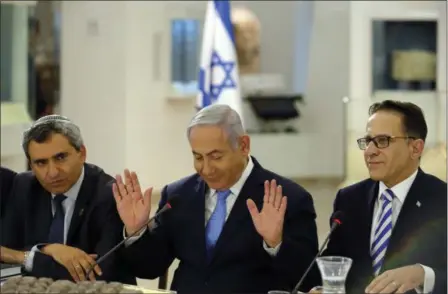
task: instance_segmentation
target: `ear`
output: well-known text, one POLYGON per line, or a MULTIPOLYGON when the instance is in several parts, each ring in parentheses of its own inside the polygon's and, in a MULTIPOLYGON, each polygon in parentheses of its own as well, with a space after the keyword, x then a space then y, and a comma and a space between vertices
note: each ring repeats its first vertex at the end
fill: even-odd
POLYGON ((87 151, 85 145, 82 145, 80 149, 81 158, 82 158, 85 163, 86 160, 87 151))
POLYGON ((424 146, 425 142, 424 141, 420 139, 416 139, 416 140, 411 141, 410 147, 411 149, 411 156, 413 159, 417 159, 421 157, 424 150, 424 146))
POLYGON ((250 152, 250 137, 248 135, 244 135, 240 137, 239 142, 240 140, 239 145, 240 150, 244 155, 248 155, 250 152))

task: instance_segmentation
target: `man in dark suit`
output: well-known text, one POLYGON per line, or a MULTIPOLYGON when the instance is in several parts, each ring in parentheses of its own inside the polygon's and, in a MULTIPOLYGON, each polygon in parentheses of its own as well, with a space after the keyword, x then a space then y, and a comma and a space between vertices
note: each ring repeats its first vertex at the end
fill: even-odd
MULTIPOLYGON (((4 216, 6 210, 10 207, 9 202, 10 204, 10 195, 13 182, 15 177, 17 173, 5 167, 0 167, 0 185, 1 189, 0 192, 0 232, 3 232, 8 225, 5 221, 4 216)), ((3 234, 0 233, 0 245, 1 243, 1 239, 3 234)), ((1 254, 3 254, 3 250, 1 250, 1 254)))
MULTIPOLYGON (((263 168, 254 158, 249 156, 250 140, 244 131, 239 115, 227 105, 213 105, 203 109, 196 114, 187 130, 197 173, 170 184, 163 188, 159 211, 168 201, 173 203, 172 211, 162 215, 150 228, 139 233, 122 251, 122 255, 129 268, 139 277, 152 279, 163 275, 176 257, 181 261, 174 276, 171 288, 181 293, 264 293, 273 289, 292 289, 317 252, 318 243, 314 209, 311 195, 296 183, 263 168)), ((119 175, 113 188, 118 210, 125 225, 126 235, 136 232, 148 218, 151 207, 151 188, 142 193, 136 174, 125 170, 125 184, 119 175)))
POLYGON ((348 257, 354 260, 346 282, 347 293, 401 293, 415 290, 420 293, 446 293, 447 241, 447 184, 433 176, 425 173, 418 167, 427 135, 427 127, 423 113, 419 107, 411 103, 390 101, 372 104, 369 111, 370 117, 367 124, 367 135, 358 140, 358 145, 364 152, 365 161, 370 174, 370 178, 340 190, 334 203, 334 210, 344 212, 345 216, 344 224, 334 232, 326 250, 325 255, 340 255, 348 257))
MULTIPOLYGON (((50 115, 37 120, 30 129, 25 132, 23 138, 23 148, 33 171, 19 174, 15 178, 12 194, 13 206, 7 210, 5 217, 10 226, 3 233, 3 246, 14 250, 8 261, 23 264, 26 274, 39 277, 50 277, 54 279, 71 279, 78 281, 95 278, 93 273, 87 278, 86 273, 95 263, 94 257, 104 254, 121 240, 123 225, 118 215, 112 193, 113 178, 105 173, 100 167, 85 163, 86 150, 78 127, 65 117, 54 115, 50 115)), ((121 281, 135 284, 135 279, 119 270, 116 257, 112 256, 100 266, 95 266, 95 271, 101 279, 109 281, 121 281)))
POLYGON ((4 213, 7 208, 9 197, 14 179, 17 173, 5 167, 0 167, 0 184, 1 188, 0 195, 0 219, 3 220, 4 213))

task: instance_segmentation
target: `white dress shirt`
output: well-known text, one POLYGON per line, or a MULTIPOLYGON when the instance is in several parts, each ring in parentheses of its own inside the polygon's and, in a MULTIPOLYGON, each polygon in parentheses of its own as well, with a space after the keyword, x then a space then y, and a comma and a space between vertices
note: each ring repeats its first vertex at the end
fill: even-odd
MULTIPOLYGON (((69 230, 72 217, 75 205, 84 177, 84 168, 83 168, 80 176, 76 183, 66 192, 64 194, 67 198, 62 202, 62 206, 65 214, 64 217, 64 244, 66 244, 68 232, 69 230)), ((25 270, 31 273, 33 266, 35 251, 39 251, 39 246, 45 244, 36 244, 31 250, 27 259, 25 263, 25 270)), ((52 200, 52 213, 54 217, 55 211, 55 206, 52 200)), ((52 199, 57 195, 52 194, 52 199)))
MULTIPOLYGON (((417 169, 411 176, 389 189, 395 194, 392 203, 392 226, 394 227, 396 223, 403 204, 412 185, 417 175, 418 171, 417 169)), ((375 230, 378 223, 380 219, 381 215, 380 203, 382 204, 381 196, 384 191, 389 188, 382 182, 380 182, 377 200, 375 202, 372 224, 371 233, 371 246, 374 241, 375 230)), ((417 292, 429 293, 433 290, 435 282, 435 274, 434 270, 426 266, 422 265, 425 273, 424 284, 423 289, 416 289, 417 292)))
MULTIPOLYGON (((226 202, 226 220, 227 220, 236 201, 245 183, 252 171, 254 166, 254 165, 252 160, 250 156, 248 163, 246 167, 238 181, 230 188, 231 194, 227 197, 226 202)), ((217 191, 213 189, 209 189, 205 196, 205 222, 204 226, 206 226, 217 204, 217 191)), ((269 248, 265 242, 263 242, 263 246, 267 253, 272 256, 276 255, 279 249, 281 244, 278 245, 274 248, 269 248)), ((139 239, 146 229, 138 235, 129 239, 124 245, 128 246, 139 239)), ((124 237, 126 237, 126 233, 124 230, 124 237)))

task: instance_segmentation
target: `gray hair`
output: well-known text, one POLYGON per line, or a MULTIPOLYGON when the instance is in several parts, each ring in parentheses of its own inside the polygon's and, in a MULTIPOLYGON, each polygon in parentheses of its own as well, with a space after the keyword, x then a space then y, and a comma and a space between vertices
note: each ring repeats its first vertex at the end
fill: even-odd
POLYGON ((58 115, 48 115, 41 118, 34 122, 32 126, 23 133, 22 147, 28 159, 29 157, 28 147, 31 141, 35 141, 39 143, 45 142, 51 135, 55 133, 60 134, 66 137, 71 145, 79 152, 84 143, 81 134, 79 127, 77 126, 71 121, 66 117, 58 115))
POLYGON ((187 136, 189 140, 192 127, 203 125, 217 126, 221 127, 227 133, 228 137, 230 143, 233 148, 238 148, 238 138, 246 134, 240 117, 238 113, 233 109, 227 105, 219 104, 213 104, 202 109, 196 113, 196 114, 192 119, 187 129, 187 136))

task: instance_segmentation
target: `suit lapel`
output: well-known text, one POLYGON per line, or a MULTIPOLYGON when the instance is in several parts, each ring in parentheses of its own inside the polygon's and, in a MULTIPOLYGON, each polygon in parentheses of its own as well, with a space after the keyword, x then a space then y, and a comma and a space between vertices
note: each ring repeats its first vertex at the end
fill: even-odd
POLYGON ((69 231, 68 231, 66 243, 67 245, 71 244, 77 229, 81 223, 84 216, 89 203, 94 196, 96 191, 95 192, 96 185, 94 180, 95 178, 91 173, 90 169, 85 165, 85 175, 78 195, 76 200, 74 209, 72 217, 70 223, 69 231))
POLYGON ((409 236, 409 230, 413 228, 413 224, 416 218, 419 214, 419 206, 416 205, 417 202, 422 203, 424 202, 424 197, 422 197, 424 194, 424 175, 423 171, 419 170, 418 174, 411 187, 407 195, 403 204, 396 222, 393 229, 392 233, 386 253, 385 259, 386 261, 393 255, 396 250, 400 250, 402 240, 407 240, 406 236, 409 236))
MULTIPOLYGON (((365 249, 363 249, 364 252, 368 252, 368 256, 369 264, 373 266, 373 265, 373 261, 371 255, 371 237, 372 225, 374 214, 374 209, 378 196, 378 192, 379 186, 378 182, 373 182, 372 186, 369 190, 367 200, 368 198, 365 216, 365 222, 366 226, 365 232, 363 228, 361 231, 364 237, 363 238, 365 241, 365 249)), ((373 267, 371 272, 373 275, 373 267)))
POLYGON ((368 195, 367 212, 366 216, 367 218, 368 228, 367 233, 368 231, 368 237, 369 249, 370 247, 370 238, 372 229, 372 225, 374 214, 374 210, 377 199, 378 198, 379 184, 378 182, 375 182, 369 190, 368 195))
POLYGON ((29 233, 34 234, 33 242, 38 243, 46 243, 48 239, 49 230, 51 225, 52 217, 51 194, 44 189, 39 185, 38 191, 38 197, 31 196, 30 206, 28 207, 29 211, 29 215, 34 215, 29 219, 30 221, 29 226, 34 229, 29 233))
POLYGON ((190 215, 193 216, 193 221, 192 228, 199 228, 193 231, 197 234, 193 237, 197 238, 199 246, 198 248, 198 252, 200 256, 204 263, 206 262, 206 255, 205 232, 205 195, 208 189, 205 182, 199 177, 197 184, 194 189, 195 189, 195 193, 192 193, 192 197, 195 197, 195 199, 191 199, 194 201, 189 201, 190 206, 188 211, 190 211, 190 215))
POLYGON ((240 228, 244 227, 243 223, 247 221, 252 221, 250 214, 248 210, 246 201, 250 198, 256 203, 258 208, 261 209, 263 201, 264 187, 264 179, 262 176, 262 168, 253 158, 254 166, 252 172, 248 178, 239 194, 227 220, 217 242, 213 255, 212 262, 219 251, 224 248, 227 242, 232 242, 232 237, 238 230, 240 228))

